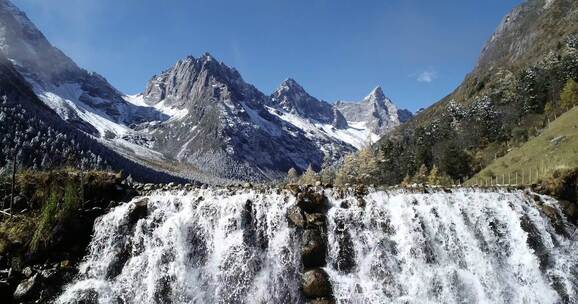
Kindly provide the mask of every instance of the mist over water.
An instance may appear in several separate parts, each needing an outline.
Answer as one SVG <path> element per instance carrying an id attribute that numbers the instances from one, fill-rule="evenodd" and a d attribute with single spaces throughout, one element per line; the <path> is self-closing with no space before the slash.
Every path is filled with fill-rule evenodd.
<path id="1" fill-rule="evenodd" d="M 400 191 L 369 193 L 361 202 L 353 196 L 335 194 L 327 189 L 326 193 L 331 207 L 327 214 L 328 259 L 326 268 L 333 286 L 333 293 L 338 303 L 577 303 L 578 277 L 578 249 L 573 227 L 561 218 L 555 223 L 545 216 L 537 204 L 549 205 L 561 216 L 554 200 L 543 196 L 540 203 L 524 192 L 487 192 L 475 190 L 457 190 L 425 194 Z M 80 274 L 58 299 L 58 303 L 303 303 L 301 292 L 301 234 L 287 222 L 287 209 L 297 202 L 289 193 L 200 189 L 189 192 L 157 192 L 149 196 L 144 214 L 138 200 L 119 206 L 97 221 L 89 253 L 80 267 Z"/>

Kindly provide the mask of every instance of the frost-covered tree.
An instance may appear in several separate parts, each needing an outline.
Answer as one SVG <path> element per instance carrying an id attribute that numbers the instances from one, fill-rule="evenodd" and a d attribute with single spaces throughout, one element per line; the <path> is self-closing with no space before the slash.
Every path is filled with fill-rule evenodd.
<path id="1" fill-rule="evenodd" d="M 299 177 L 297 170 L 294 168 L 292 168 L 288 170 L 287 177 L 287 182 L 290 183 L 295 183 L 298 181 Z"/>

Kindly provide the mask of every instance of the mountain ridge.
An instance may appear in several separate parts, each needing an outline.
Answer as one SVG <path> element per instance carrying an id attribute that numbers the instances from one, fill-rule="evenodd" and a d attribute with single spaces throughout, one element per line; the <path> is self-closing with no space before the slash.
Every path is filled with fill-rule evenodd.
<path id="1" fill-rule="evenodd" d="M 265 94 L 243 79 L 238 71 L 206 53 L 197 58 L 190 56 L 180 59 L 172 66 L 151 78 L 140 95 L 126 96 L 114 87 L 102 76 L 82 69 L 61 51 L 52 45 L 23 12 L 7 0 L 0 0 L 0 48 L 15 65 L 40 100 L 58 114 L 61 119 L 125 157 L 159 171 L 172 173 L 186 178 L 205 181 L 244 180 L 270 180 L 282 178 L 291 167 L 303 172 L 309 165 L 319 170 L 323 162 L 336 163 L 345 155 L 353 152 L 391 129 L 371 129 L 362 121 L 357 121 L 352 125 L 335 105 L 311 96 L 294 79 L 289 79 L 270 95 Z M 374 111 L 379 126 L 399 126 L 399 117 L 384 111 Z"/>

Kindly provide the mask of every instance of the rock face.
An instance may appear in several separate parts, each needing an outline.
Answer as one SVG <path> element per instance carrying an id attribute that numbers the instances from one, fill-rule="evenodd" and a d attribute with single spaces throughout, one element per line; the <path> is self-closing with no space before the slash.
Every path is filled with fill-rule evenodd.
<path id="1" fill-rule="evenodd" d="M 170 69 L 152 79 L 143 94 L 145 102 L 152 105 L 162 105 L 187 114 L 182 117 L 169 121 L 153 129 L 150 134 L 156 139 L 154 149 L 179 162 L 202 169 L 210 174 L 226 178 L 250 180 L 278 178 L 291 168 L 305 169 L 310 163 L 319 168 L 324 155 L 314 141 L 305 136 L 304 131 L 292 129 L 265 107 L 269 102 L 268 97 L 244 81 L 237 71 L 219 62 L 207 53 L 200 58 L 188 57 L 178 62 Z"/>
<path id="2" fill-rule="evenodd" d="M 379 135 L 383 135 L 411 118 L 412 114 L 407 110 L 399 110 L 391 100 L 385 96 L 381 87 L 377 87 L 365 98 L 360 102 L 350 102 L 338 101 L 335 106 L 345 117 L 350 124 L 357 124 L 361 123 L 368 127 L 372 132 Z"/>
<path id="3" fill-rule="evenodd" d="M 348 127 L 347 122 L 339 111 L 330 104 L 324 101 L 321 101 L 311 96 L 294 80 L 290 78 L 283 82 L 280 86 L 271 96 L 272 105 L 275 107 L 311 120 L 326 124 L 330 124 L 339 129 L 344 129 Z"/>

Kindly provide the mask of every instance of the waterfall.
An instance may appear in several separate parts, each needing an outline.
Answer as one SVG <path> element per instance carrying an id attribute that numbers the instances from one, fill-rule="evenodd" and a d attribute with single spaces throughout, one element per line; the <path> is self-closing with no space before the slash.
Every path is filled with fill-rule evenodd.
<path id="1" fill-rule="evenodd" d="M 391 193 L 377 192 L 364 197 L 364 207 L 355 206 L 350 197 L 332 200 L 334 206 L 349 205 L 349 208 L 332 208 L 328 214 L 329 261 L 327 270 L 333 283 L 335 297 L 338 303 L 556 303 L 562 300 L 568 303 L 576 303 L 578 282 L 578 247 L 575 240 L 570 240 L 571 227 L 559 227 L 570 231 L 556 231 L 547 218 L 541 215 L 534 202 L 523 192 L 505 193 L 487 193 L 480 191 L 456 190 L 451 193 L 439 192 L 428 194 Z M 545 203 L 555 207 L 553 200 L 544 197 Z"/>
<path id="2" fill-rule="evenodd" d="M 552 198 L 519 191 L 510 192 L 473 190 L 431 191 L 427 193 L 412 193 L 400 190 L 371 192 L 363 197 L 327 189 L 326 233 L 327 247 L 326 270 L 337 303 L 578 303 L 578 244 L 573 226 L 567 222 Z M 78 277 L 65 288 L 57 303 L 305 303 L 301 290 L 301 230 L 287 221 L 287 211 L 297 204 L 297 198 L 287 191 L 197 189 L 192 191 L 159 191 L 117 207 L 97 220 L 88 253 L 80 267 Z"/>
<path id="3" fill-rule="evenodd" d="M 294 204 L 294 198 L 285 195 L 257 193 L 253 191 L 232 193 L 225 190 L 196 190 L 188 193 L 160 192 L 148 196 L 147 215 L 130 228 L 129 223 L 136 205 L 132 202 L 118 207 L 108 214 L 97 220 L 89 254 L 80 268 L 81 275 L 78 280 L 66 288 L 58 303 L 279 303 L 296 303 L 300 302 L 299 279 L 300 254 L 293 249 L 299 247 L 293 231 L 288 226 L 286 218 L 286 207 Z"/>

